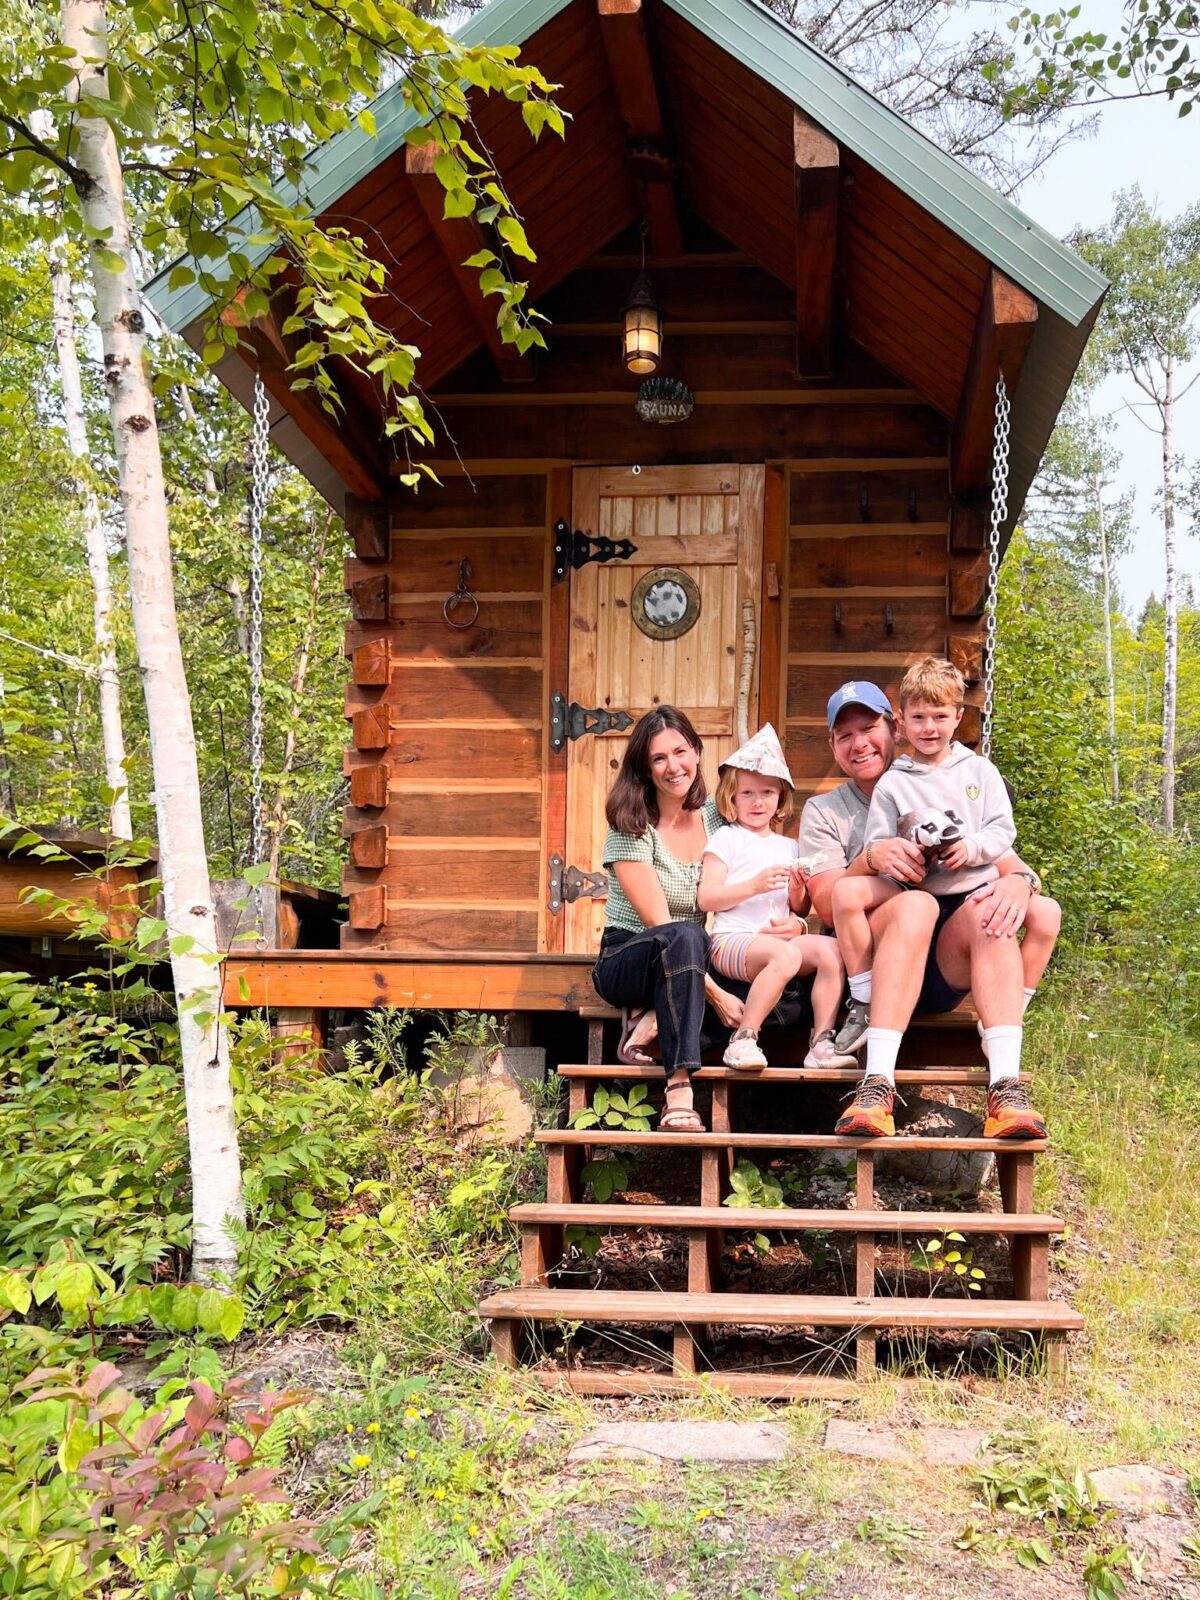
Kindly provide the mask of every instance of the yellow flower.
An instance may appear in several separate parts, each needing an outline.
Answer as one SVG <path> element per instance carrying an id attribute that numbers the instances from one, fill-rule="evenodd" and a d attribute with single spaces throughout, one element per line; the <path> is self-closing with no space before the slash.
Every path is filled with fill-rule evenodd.
<path id="1" fill-rule="evenodd" d="M 369 1434 L 378 1434 L 380 1431 L 380 1424 L 377 1422 L 373 1422 L 367 1425 L 366 1432 Z"/>
<path id="2" fill-rule="evenodd" d="M 353 1424 L 347 1423 L 345 1426 L 345 1431 L 347 1435 L 352 1435 L 355 1430 Z"/>
<path id="3" fill-rule="evenodd" d="M 704 1508 L 696 1514 L 694 1519 L 697 1524 L 701 1523 L 708 1518 L 716 1514 L 711 1508 Z"/>
<path id="4" fill-rule="evenodd" d="M 420 1416 L 420 1412 L 416 1408 L 408 1407 L 404 1413 L 406 1420 L 418 1420 Z"/>
<path id="5" fill-rule="evenodd" d="M 479 1536 L 480 1530 L 476 1524 L 473 1523 L 468 1526 L 467 1532 L 469 1537 L 476 1538 Z"/>
<path id="6" fill-rule="evenodd" d="M 443 1501 L 446 1497 L 446 1491 L 440 1487 L 433 1491 L 433 1498 L 437 1501 Z"/>
<path id="7" fill-rule="evenodd" d="M 354 1456 L 351 1463 L 354 1467 L 360 1469 L 368 1467 L 371 1463 L 371 1458 L 366 1455 L 359 1454 Z"/>
<path id="8" fill-rule="evenodd" d="M 407 1452 L 407 1458 L 411 1460 L 415 1459 L 417 1454 L 416 1450 L 410 1448 Z"/>

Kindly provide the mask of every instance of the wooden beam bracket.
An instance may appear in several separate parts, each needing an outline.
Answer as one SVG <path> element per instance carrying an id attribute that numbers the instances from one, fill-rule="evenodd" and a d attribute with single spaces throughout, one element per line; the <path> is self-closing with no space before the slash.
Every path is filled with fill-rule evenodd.
<path id="1" fill-rule="evenodd" d="M 818 377 L 830 375 L 833 365 L 834 277 L 836 264 L 840 181 L 840 153 L 837 141 L 798 108 L 793 108 L 793 137 L 796 240 L 796 369 L 798 377 Z"/>
<path id="2" fill-rule="evenodd" d="M 659 91 L 642 0 L 597 0 L 601 34 L 615 99 L 628 144 L 627 167 L 632 179 L 643 186 L 643 203 L 651 259 L 678 258 L 685 250 L 673 183 L 675 166 L 668 155 L 662 97 Z"/>
<path id="3" fill-rule="evenodd" d="M 990 272 L 977 318 L 970 357 L 952 437 L 950 481 L 954 497 L 970 498 L 991 483 L 995 429 L 997 376 L 1003 374 L 1010 401 L 1015 392 L 1038 319 L 1038 302 L 994 266 Z M 1010 516 L 1017 508 L 1009 505 Z"/>

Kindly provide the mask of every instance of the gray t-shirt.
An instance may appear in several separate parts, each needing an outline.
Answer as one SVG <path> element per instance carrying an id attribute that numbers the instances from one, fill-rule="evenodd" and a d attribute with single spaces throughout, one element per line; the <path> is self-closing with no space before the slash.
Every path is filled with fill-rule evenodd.
<path id="1" fill-rule="evenodd" d="M 852 780 L 847 780 L 834 790 L 810 797 L 803 806 L 799 832 L 800 856 L 811 860 L 810 873 L 814 876 L 827 871 L 847 868 L 862 851 L 870 801 Z"/>

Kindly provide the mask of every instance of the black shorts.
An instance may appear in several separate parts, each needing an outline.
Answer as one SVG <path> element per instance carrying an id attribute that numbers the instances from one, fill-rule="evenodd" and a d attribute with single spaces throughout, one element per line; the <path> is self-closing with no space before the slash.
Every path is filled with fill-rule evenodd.
<path id="1" fill-rule="evenodd" d="M 954 1009 L 970 991 L 956 989 L 947 982 L 937 963 L 937 949 L 941 931 L 946 923 L 975 891 L 939 896 L 937 920 L 931 936 L 922 986 L 915 1008 L 915 1014 L 940 1014 Z"/>

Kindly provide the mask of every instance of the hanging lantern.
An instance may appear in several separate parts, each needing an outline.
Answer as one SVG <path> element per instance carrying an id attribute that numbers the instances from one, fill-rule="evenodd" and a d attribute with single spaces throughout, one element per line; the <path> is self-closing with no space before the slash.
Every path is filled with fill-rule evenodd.
<path id="1" fill-rule="evenodd" d="M 645 270 L 645 251 L 647 226 L 644 219 L 641 226 L 641 269 L 623 309 L 623 358 L 627 371 L 642 376 L 655 372 L 661 363 L 663 335 L 661 314 L 654 303 Z"/>
<path id="2" fill-rule="evenodd" d="M 661 315 L 653 301 L 648 280 L 644 272 L 639 274 L 624 309 L 623 354 L 627 370 L 634 374 L 645 375 L 656 372 L 661 360 L 663 335 Z"/>

